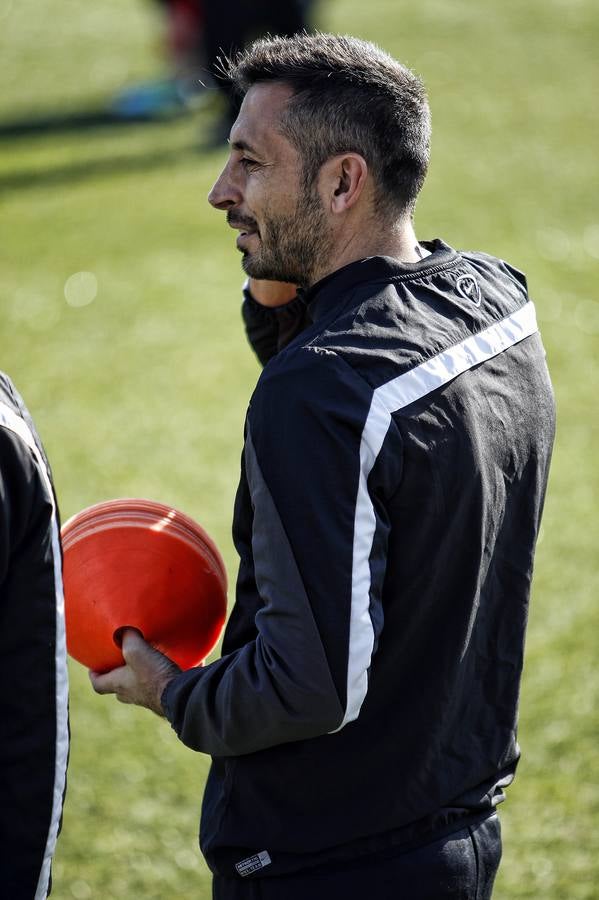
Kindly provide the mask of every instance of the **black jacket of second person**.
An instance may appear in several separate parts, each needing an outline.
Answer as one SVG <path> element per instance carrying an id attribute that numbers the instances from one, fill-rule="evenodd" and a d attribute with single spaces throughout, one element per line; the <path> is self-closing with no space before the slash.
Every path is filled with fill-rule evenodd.
<path id="1" fill-rule="evenodd" d="M 7 376 L 0 372 L 0 720 L 0 896 L 9 900 L 43 900 L 49 889 L 52 858 L 61 821 L 69 747 L 68 688 L 59 518 L 50 469 L 36 430 L 23 401 Z"/>

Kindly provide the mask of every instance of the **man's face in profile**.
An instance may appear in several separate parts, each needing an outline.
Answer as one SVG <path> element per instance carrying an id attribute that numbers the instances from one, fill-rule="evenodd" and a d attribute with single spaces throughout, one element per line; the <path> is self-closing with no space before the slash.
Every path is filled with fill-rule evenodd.
<path id="1" fill-rule="evenodd" d="M 312 284 L 314 272 L 321 267 L 323 258 L 329 257 L 331 243 L 326 213 L 316 185 L 306 187 L 302 180 L 303 163 L 298 151 L 280 131 L 281 116 L 292 93 L 287 84 L 273 83 L 253 85 L 245 97 L 238 117 L 231 130 L 229 160 L 207 199 L 213 206 L 226 211 L 229 225 L 241 231 L 236 243 L 243 256 L 242 264 L 246 273 L 254 278 L 288 282 L 303 285 Z"/>

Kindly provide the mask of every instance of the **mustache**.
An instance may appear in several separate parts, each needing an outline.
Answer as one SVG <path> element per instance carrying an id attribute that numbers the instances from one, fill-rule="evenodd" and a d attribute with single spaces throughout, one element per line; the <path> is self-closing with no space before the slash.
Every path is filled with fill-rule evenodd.
<path id="1" fill-rule="evenodd" d="M 233 228 L 246 228 L 254 230 L 257 230 L 257 222 L 252 218 L 240 215 L 230 210 L 228 210 L 226 216 L 228 225 Z"/>

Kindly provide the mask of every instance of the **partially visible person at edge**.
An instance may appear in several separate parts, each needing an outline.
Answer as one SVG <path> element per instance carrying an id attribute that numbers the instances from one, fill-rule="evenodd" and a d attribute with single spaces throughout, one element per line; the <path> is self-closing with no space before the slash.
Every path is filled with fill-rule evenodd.
<path id="1" fill-rule="evenodd" d="M 260 34 L 290 35 L 311 29 L 313 0 L 248 0 L 228 0 L 224 3 L 217 0 L 158 0 L 165 13 L 165 48 L 171 74 L 165 79 L 154 80 L 121 90 L 111 105 L 115 114 L 126 120 L 160 117 L 193 109 L 199 96 L 205 92 L 207 84 L 218 91 L 222 99 L 222 113 L 207 141 L 222 145 L 227 136 L 239 110 L 239 103 L 230 80 L 220 78 L 220 56 L 235 53 Z"/>
<path id="2" fill-rule="evenodd" d="M 51 865 L 61 821 L 69 746 L 67 674 L 59 519 L 51 472 L 35 427 L 21 399 L 9 378 L 0 372 L 0 685 L 0 713 L 2 720 L 0 747 L 0 897 L 10 900 L 42 900 L 50 891 Z"/>
<path id="3" fill-rule="evenodd" d="M 130 628 L 124 635 L 125 666 L 104 675 L 90 674 L 95 689 L 164 714 L 185 745 L 213 756 L 203 804 L 200 842 L 213 876 L 215 900 L 322 898 L 489 898 L 502 851 L 497 809 L 518 765 L 517 709 L 532 568 L 554 434 L 554 403 L 541 340 L 523 274 L 500 259 L 478 252 L 456 252 L 440 239 L 417 242 L 412 216 L 429 160 L 429 107 L 418 77 L 378 48 L 355 38 L 318 34 L 260 40 L 232 61 L 229 76 L 245 97 L 230 136 L 230 156 L 208 199 L 236 230 L 248 282 L 244 310 L 248 332 L 265 367 L 249 405 L 233 529 L 240 565 L 235 602 L 225 634 L 221 660 L 182 673 Z"/>

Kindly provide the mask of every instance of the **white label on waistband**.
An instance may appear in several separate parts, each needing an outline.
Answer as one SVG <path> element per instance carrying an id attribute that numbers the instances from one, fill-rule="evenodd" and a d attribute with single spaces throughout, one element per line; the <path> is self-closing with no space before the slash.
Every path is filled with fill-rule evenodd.
<path id="1" fill-rule="evenodd" d="M 271 864 L 271 859 L 269 854 L 266 850 L 261 852 L 253 856 L 247 858 L 235 864 L 235 867 L 240 876 L 244 877 Z"/>

